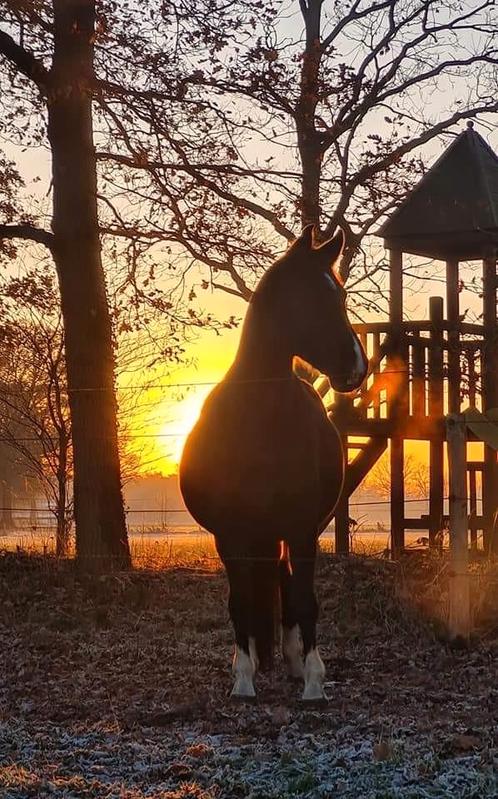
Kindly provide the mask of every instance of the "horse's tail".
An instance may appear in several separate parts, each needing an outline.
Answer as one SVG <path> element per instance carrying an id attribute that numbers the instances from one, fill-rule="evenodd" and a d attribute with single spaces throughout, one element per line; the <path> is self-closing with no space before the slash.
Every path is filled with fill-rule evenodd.
<path id="1" fill-rule="evenodd" d="M 277 609 L 279 604 L 278 555 L 278 544 L 263 548 L 265 549 L 254 560 L 252 571 L 252 631 L 255 638 L 256 651 L 261 671 L 271 670 L 274 663 L 275 633 L 277 618 Z"/>

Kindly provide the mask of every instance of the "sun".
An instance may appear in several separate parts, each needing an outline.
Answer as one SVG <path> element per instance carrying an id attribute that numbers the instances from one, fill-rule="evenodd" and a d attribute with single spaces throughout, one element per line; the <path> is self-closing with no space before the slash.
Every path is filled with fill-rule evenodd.
<path id="1" fill-rule="evenodd" d="M 168 404 L 167 410 L 168 416 L 168 421 L 164 423 L 160 429 L 158 437 L 158 445 L 165 456 L 165 460 L 177 467 L 180 461 L 186 439 L 198 419 L 205 400 L 212 388 L 202 386 L 183 399 L 175 403 Z"/>

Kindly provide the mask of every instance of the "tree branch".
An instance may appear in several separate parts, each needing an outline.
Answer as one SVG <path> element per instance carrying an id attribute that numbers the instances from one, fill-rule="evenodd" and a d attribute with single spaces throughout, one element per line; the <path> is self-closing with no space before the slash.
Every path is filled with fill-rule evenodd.
<path id="1" fill-rule="evenodd" d="M 23 74 L 35 83 L 40 90 L 45 94 L 50 80 L 50 73 L 34 55 L 15 42 L 13 38 L 4 31 L 0 31 L 0 55 L 2 55 L 15 66 Z"/>
<path id="2" fill-rule="evenodd" d="M 48 231 L 38 228 L 30 224 L 22 224 L 16 225 L 12 224 L 0 225 L 0 240 L 5 239 L 13 239 L 17 238 L 26 240 L 30 240 L 45 245 L 52 253 L 55 247 L 55 239 L 53 234 Z"/>

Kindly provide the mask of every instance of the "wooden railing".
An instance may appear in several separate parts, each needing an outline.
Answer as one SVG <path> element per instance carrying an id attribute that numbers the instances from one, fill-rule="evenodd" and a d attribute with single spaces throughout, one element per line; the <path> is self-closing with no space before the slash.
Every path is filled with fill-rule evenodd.
<path id="1" fill-rule="evenodd" d="M 320 378 L 315 385 L 327 407 L 343 418 L 348 417 L 365 420 L 393 420 L 407 417 L 413 420 L 442 418 L 448 411 L 457 412 L 466 405 L 479 406 L 484 338 L 483 326 L 463 322 L 456 327 L 443 320 L 440 314 L 434 313 L 430 320 L 404 322 L 396 330 L 388 321 L 355 324 L 354 327 L 369 358 L 369 374 L 359 392 L 345 396 L 333 392 L 326 378 Z"/>

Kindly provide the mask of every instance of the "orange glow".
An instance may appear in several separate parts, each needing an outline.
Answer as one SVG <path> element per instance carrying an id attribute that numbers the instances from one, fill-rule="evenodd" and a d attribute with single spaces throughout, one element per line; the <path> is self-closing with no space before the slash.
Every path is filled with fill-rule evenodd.
<path id="1" fill-rule="evenodd" d="M 145 391 L 136 408 L 125 415 L 131 436 L 126 448 L 138 462 L 138 470 L 141 474 L 160 473 L 166 476 L 177 472 L 186 437 L 197 420 L 206 397 L 217 383 L 222 380 L 234 357 L 239 335 L 239 330 L 228 330 L 218 337 L 211 332 L 202 333 L 197 340 L 189 345 L 186 357 L 193 363 L 169 373 L 159 370 L 156 378 L 152 380 L 153 385 Z M 136 376 L 137 384 L 151 379 L 149 373 Z M 126 384 L 122 391 L 126 397 Z"/>
<path id="2" fill-rule="evenodd" d="M 169 409 L 173 418 L 163 424 L 159 431 L 158 438 L 158 446 L 164 453 L 165 465 L 168 465 L 169 473 L 175 471 L 180 461 L 186 438 L 198 419 L 204 402 L 212 387 L 208 386 L 203 386 L 195 391 Z"/>

